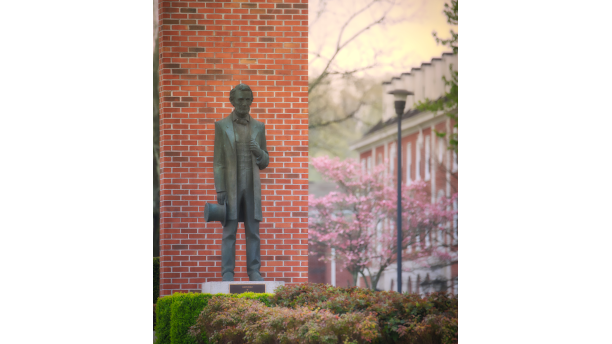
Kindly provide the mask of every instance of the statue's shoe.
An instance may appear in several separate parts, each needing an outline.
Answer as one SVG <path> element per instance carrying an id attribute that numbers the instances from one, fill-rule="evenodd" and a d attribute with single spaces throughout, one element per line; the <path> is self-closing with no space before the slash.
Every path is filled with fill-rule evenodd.
<path id="1" fill-rule="evenodd" d="M 234 281 L 234 274 L 231 272 L 226 272 L 222 277 L 222 281 Z"/>
<path id="2" fill-rule="evenodd" d="M 261 276 L 259 272 L 254 272 L 249 276 L 249 280 L 252 281 L 264 281 L 263 277 Z"/>

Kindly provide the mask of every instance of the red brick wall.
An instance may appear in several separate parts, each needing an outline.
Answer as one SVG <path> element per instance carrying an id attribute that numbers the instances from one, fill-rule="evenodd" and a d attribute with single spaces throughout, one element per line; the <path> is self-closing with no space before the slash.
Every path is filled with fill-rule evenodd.
<path id="1" fill-rule="evenodd" d="M 205 223 L 203 219 L 204 204 L 216 200 L 212 167 L 213 155 L 214 123 L 230 114 L 229 90 L 241 82 L 252 87 L 254 95 L 251 116 L 265 123 L 270 163 L 266 169 L 261 171 L 263 220 L 260 226 L 262 265 L 262 274 L 266 280 L 284 281 L 290 284 L 307 282 L 308 260 L 307 229 L 308 213 L 308 112 L 307 46 L 308 0 L 251 0 L 159 1 L 160 84 L 161 218 L 161 272 L 160 295 L 200 290 L 202 282 L 221 280 L 220 251 L 222 228 L 219 222 Z M 238 230 L 236 280 L 246 280 L 244 227 L 241 223 Z"/>

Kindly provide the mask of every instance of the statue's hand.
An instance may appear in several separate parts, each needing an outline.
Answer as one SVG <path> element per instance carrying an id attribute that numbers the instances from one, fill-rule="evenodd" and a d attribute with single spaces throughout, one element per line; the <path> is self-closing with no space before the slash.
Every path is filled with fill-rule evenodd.
<path id="1" fill-rule="evenodd" d="M 262 155 L 262 151 L 259 146 L 259 145 L 255 140 L 251 140 L 250 143 L 250 149 L 253 154 L 258 158 Z"/>
<path id="2" fill-rule="evenodd" d="M 223 205 L 225 204 L 226 198 L 226 193 L 224 192 L 218 192 L 217 195 L 217 200 L 218 204 Z"/>

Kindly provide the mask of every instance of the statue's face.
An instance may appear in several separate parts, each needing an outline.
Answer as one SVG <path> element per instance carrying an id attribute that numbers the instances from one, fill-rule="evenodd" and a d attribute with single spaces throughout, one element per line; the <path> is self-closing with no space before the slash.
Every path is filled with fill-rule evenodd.
<path id="1" fill-rule="evenodd" d="M 237 90 L 231 102 L 235 108 L 235 112 L 241 117 L 245 117 L 250 111 L 250 107 L 252 103 L 253 97 L 251 91 L 245 91 Z"/>

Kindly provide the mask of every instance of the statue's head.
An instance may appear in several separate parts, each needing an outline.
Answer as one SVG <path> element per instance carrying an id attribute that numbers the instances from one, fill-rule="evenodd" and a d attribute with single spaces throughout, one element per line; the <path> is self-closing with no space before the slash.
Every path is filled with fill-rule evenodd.
<path id="1" fill-rule="evenodd" d="M 241 83 L 234 88 L 230 91 L 230 103 L 234 106 L 236 114 L 242 117 L 246 116 L 250 111 L 250 107 L 253 101 L 253 94 L 249 86 Z"/>

